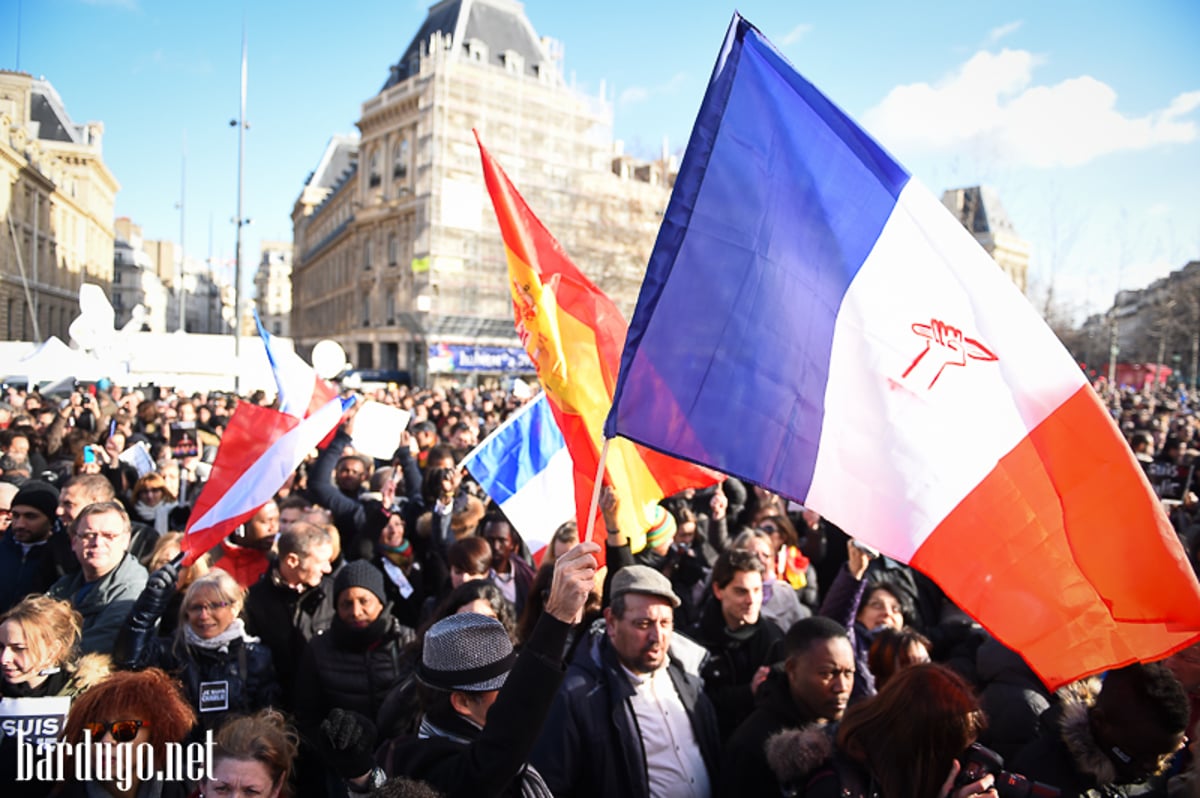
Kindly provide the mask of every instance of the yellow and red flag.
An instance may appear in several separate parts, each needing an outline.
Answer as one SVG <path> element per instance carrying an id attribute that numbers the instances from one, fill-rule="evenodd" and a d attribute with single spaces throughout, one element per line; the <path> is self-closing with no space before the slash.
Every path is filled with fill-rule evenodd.
<path id="1" fill-rule="evenodd" d="M 612 301 L 578 269 L 528 206 L 477 136 L 485 180 L 497 216 L 506 252 L 517 332 L 533 362 L 574 463 L 575 502 L 581 534 L 587 527 L 587 517 L 603 444 L 603 428 L 611 403 L 628 325 Z M 619 437 L 609 441 L 604 480 L 613 486 L 620 500 L 619 527 L 629 535 L 633 552 L 645 546 L 645 531 L 651 527 L 658 500 L 687 488 L 706 486 L 718 481 L 714 472 L 661 454 Z M 603 545 L 604 525 L 598 521 L 594 538 Z"/>

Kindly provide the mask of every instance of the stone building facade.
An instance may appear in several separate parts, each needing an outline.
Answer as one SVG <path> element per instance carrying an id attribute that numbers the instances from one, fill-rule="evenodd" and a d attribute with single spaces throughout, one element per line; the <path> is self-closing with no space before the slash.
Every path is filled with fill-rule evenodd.
<path id="1" fill-rule="evenodd" d="M 68 328 L 79 312 L 79 289 L 84 282 L 95 283 L 110 291 L 114 260 L 114 206 L 119 184 L 102 159 L 102 122 L 74 123 L 51 83 L 22 72 L 0 71 L 0 215 L 5 219 L 0 230 L 0 332 L 9 340 L 43 340 L 52 335 L 68 341 Z"/>
<path id="2" fill-rule="evenodd" d="M 419 383 L 471 372 L 497 374 L 530 369 L 514 333 L 504 248 L 484 183 L 473 129 L 571 259 L 629 315 L 632 309 L 676 170 L 671 158 L 642 163 L 618 155 L 612 137 L 612 108 L 604 98 L 582 95 L 563 81 L 561 45 L 538 36 L 519 3 L 508 0 L 444 0 L 432 6 L 415 37 L 390 71 L 381 91 L 362 104 L 358 135 L 334 135 L 293 208 L 294 244 L 292 334 L 302 354 L 324 337 L 340 342 L 357 368 L 408 370 Z"/>
<path id="3" fill-rule="evenodd" d="M 1018 236 L 1010 219 L 994 190 L 986 186 L 974 186 L 965 188 L 947 190 L 943 193 L 942 202 L 983 247 L 1022 292 L 1026 292 L 1031 248 L 1029 244 Z"/>

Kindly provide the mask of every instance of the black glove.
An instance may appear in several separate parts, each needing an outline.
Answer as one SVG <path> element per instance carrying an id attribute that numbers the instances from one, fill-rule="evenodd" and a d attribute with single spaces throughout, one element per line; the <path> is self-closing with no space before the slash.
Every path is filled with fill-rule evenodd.
<path id="1" fill-rule="evenodd" d="M 373 770 L 375 743 L 377 732 L 372 721 L 360 713 L 334 708 L 321 724 L 322 735 L 321 742 L 324 754 L 331 768 L 345 779 L 352 779 L 361 777 Z"/>
<path id="2" fill-rule="evenodd" d="M 136 611 L 158 618 L 164 613 L 171 599 L 175 593 L 175 588 L 180 568 L 181 557 L 177 558 L 159 568 L 149 576 L 145 587 L 137 603 Z"/>

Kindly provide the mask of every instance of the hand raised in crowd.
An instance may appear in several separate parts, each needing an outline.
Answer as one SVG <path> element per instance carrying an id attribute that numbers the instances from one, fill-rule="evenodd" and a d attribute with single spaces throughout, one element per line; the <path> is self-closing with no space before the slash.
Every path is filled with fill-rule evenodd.
<path id="1" fill-rule="evenodd" d="M 609 485 L 605 485 L 600 492 L 598 503 L 607 529 L 610 534 L 619 534 L 618 516 L 619 506 L 619 499 L 614 489 Z"/>
<path id="2" fill-rule="evenodd" d="M 848 555 L 847 566 L 851 574 L 857 581 L 861 581 L 867 570 L 870 562 L 876 556 L 870 553 L 860 546 L 858 546 L 853 539 L 847 542 L 847 549 Z"/>
<path id="3" fill-rule="evenodd" d="M 725 518 L 729 503 L 728 498 L 724 492 L 723 487 L 723 483 L 718 483 L 709 504 L 711 513 L 711 519 L 715 521 L 719 521 Z"/>
<path id="4" fill-rule="evenodd" d="M 545 611 L 557 619 L 570 624 L 578 623 L 582 617 L 584 606 L 590 593 L 595 588 L 595 574 L 598 567 L 594 554 L 600 551 L 599 545 L 590 541 L 579 543 L 555 561 L 550 593 L 545 603 Z"/>

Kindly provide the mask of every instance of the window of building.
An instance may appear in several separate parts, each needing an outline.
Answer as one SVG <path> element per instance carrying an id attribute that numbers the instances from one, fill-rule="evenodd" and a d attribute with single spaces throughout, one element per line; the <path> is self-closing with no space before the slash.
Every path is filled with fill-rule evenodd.
<path id="1" fill-rule="evenodd" d="M 362 327 L 370 327 L 370 293 L 364 293 L 362 297 Z"/>
<path id="2" fill-rule="evenodd" d="M 388 325 L 394 325 L 396 320 L 396 295 L 393 289 L 386 294 L 386 319 Z"/>
<path id="3" fill-rule="evenodd" d="M 397 180 L 406 180 L 408 173 L 409 149 L 409 142 L 407 138 L 402 138 L 395 146 L 393 150 L 393 178 Z"/>
<path id="4" fill-rule="evenodd" d="M 372 239 L 368 237 L 364 244 L 364 268 L 369 271 L 372 267 L 373 247 L 373 243 Z"/>
<path id="5" fill-rule="evenodd" d="M 396 266 L 398 261 L 398 245 L 396 233 L 389 234 L 388 243 L 388 262 L 390 266 Z"/>
<path id="6" fill-rule="evenodd" d="M 369 187 L 374 188 L 380 186 L 382 181 L 381 178 L 379 153 L 376 151 L 371 154 L 369 174 Z"/>

